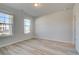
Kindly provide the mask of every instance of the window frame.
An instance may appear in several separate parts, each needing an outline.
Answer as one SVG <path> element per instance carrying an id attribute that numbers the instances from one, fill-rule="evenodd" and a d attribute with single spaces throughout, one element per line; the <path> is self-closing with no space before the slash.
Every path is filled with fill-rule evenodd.
<path id="1" fill-rule="evenodd" d="M 0 35 L 0 37 L 12 36 L 13 34 L 13 25 L 14 21 L 13 23 L 14 17 L 14 15 L 7 12 L 0 11 L 0 13 L 7 14 L 7 15 L 11 15 L 12 16 L 11 23 L 2 23 L 10 26 L 11 26 L 11 30 L 10 35 L 4 34 Z M 9 18 L 9 20 L 10 20 L 10 19 Z"/>
<path id="2" fill-rule="evenodd" d="M 25 26 L 27 26 L 29 25 L 25 25 L 25 22 L 24 25 L 24 34 L 28 34 L 31 33 L 31 19 L 29 18 L 24 18 L 24 23 L 25 21 L 25 20 L 29 20 L 30 22 L 30 27 L 28 28 L 30 28 L 29 32 L 25 32 Z"/>

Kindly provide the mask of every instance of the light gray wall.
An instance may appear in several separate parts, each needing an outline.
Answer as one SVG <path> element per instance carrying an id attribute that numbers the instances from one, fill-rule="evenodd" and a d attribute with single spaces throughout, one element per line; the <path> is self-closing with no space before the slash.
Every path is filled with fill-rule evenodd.
<path id="1" fill-rule="evenodd" d="M 31 18 L 33 17 L 31 17 L 22 11 L 11 8 L 11 7 L 0 4 L 0 11 L 3 12 L 11 14 L 15 17 L 14 18 L 13 22 L 14 20 L 13 24 L 14 22 L 13 27 L 13 35 L 8 37 L 9 36 L 5 37 L 0 37 L 0 47 L 10 44 L 20 41 L 25 40 L 32 38 L 33 38 L 34 28 L 33 29 L 34 24 L 33 26 L 34 22 L 33 19 Z M 32 23 L 31 26 L 31 33 L 27 34 L 24 34 L 24 21 L 23 23 L 24 19 L 25 18 L 30 18 Z"/>
<path id="2" fill-rule="evenodd" d="M 74 30 L 75 28 L 75 43 L 76 49 L 79 53 L 79 4 L 75 4 L 73 12 L 74 14 L 74 19 L 75 23 L 74 26 L 75 24 Z"/>
<path id="3" fill-rule="evenodd" d="M 37 19 L 36 20 L 35 24 L 36 32 L 36 36 L 37 38 L 46 39 L 57 41 L 65 42 L 70 43 L 74 43 L 73 36 L 73 13 L 72 9 L 67 10 L 61 11 L 55 13 L 44 16 Z"/>

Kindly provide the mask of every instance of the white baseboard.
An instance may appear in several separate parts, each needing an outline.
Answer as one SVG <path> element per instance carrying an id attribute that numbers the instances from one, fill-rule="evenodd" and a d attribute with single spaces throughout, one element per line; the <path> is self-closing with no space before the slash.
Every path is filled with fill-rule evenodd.
<path id="1" fill-rule="evenodd" d="M 0 48 L 3 47 L 13 44 L 18 43 L 16 42 L 20 42 L 26 40 L 32 39 L 34 37 L 28 37 L 28 38 L 20 40 L 15 40 L 9 41 L 4 44 L 2 44 L 1 43 Z M 4 43 L 4 42 L 3 41 L 3 43 Z"/>
<path id="2" fill-rule="evenodd" d="M 53 39 L 55 40 L 53 40 L 49 38 L 44 37 L 40 37 L 32 36 L 33 37 L 29 37 L 25 39 L 19 40 L 13 40 L 9 41 L 4 44 L 0 44 L 0 47 L 4 47 L 15 43 L 19 42 L 30 39 L 35 38 L 42 39 L 55 41 L 62 42 L 70 44 L 73 44 L 74 46 L 74 44 L 68 41 L 62 41 Z M 4 43 L 4 42 L 3 41 L 3 43 Z"/>
<path id="3" fill-rule="evenodd" d="M 70 44 L 75 45 L 73 42 L 69 41 L 63 41 L 59 40 L 55 39 L 57 40 L 45 37 L 34 37 L 40 39 L 50 40 L 60 42 L 66 43 Z"/>

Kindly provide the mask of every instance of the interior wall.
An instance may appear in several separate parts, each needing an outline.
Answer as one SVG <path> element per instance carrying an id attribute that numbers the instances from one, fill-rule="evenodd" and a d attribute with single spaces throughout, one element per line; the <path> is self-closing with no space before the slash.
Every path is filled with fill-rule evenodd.
<path id="1" fill-rule="evenodd" d="M 30 39 L 33 38 L 33 32 L 34 34 L 33 30 L 34 32 L 33 25 L 34 24 L 33 21 L 32 17 L 28 15 L 22 11 L 11 8 L 11 7 L 0 4 L 0 11 L 3 12 L 10 14 L 12 14 L 14 16 L 13 23 L 13 35 L 11 36 L 1 37 L 0 35 L 0 47 L 2 47 L 10 44 L 24 40 Z M 32 22 L 31 27 L 31 33 L 27 34 L 24 34 L 24 18 L 28 18 L 31 19 L 31 24 Z"/>
<path id="2" fill-rule="evenodd" d="M 36 33 L 35 34 L 37 38 L 43 39 L 47 39 L 57 41 L 69 43 L 74 43 L 73 36 L 73 13 L 72 9 L 68 9 L 70 10 L 65 10 L 50 14 L 44 16 L 37 19 L 36 19 L 35 23 L 35 27 L 36 31 L 35 30 Z"/>
<path id="3" fill-rule="evenodd" d="M 75 25 L 74 30 L 75 28 L 75 46 L 77 51 L 79 52 L 79 4 L 76 3 L 74 7 L 73 14 L 74 12 L 74 17 Z"/>

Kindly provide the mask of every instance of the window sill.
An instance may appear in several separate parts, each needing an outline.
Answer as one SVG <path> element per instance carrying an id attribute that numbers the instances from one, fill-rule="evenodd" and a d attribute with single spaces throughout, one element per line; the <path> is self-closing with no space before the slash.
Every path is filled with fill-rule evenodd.
<path id="1" fill-rule="evenodd" d="M 30 34 L 32 32 L 28 32 L 23 34 L 27 35 L 25 34 Z"/>
<path id="2" fill-rule="evenodd" d="M 7 37 L 11 37 L 13 35 L 0 35 L 1 38 Z"/>

